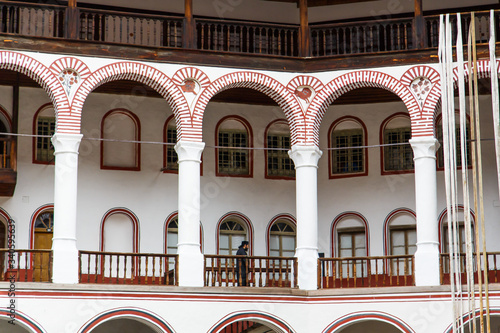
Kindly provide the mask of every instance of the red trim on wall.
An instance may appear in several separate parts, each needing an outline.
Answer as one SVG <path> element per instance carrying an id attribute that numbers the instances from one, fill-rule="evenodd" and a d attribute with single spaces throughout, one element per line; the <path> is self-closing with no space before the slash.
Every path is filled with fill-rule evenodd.
<path id="1" fill-rule="evenodd" d="M 34 136 L 37 135 L 37 122 L 39 114 L 43 111 L 50 107 L 54 109 L 54 117 L 56 117 L 56 111 L 54 105 L 51 103 L 47 103 L 45 104 L 44 104 L 40 107 L 38 109 L 35 113 L 33 119 L 32 130 L 32 134 L 34 135 L 32 139 L 32 162 L 33 164 L 54 165 L 55 163 L 55 159 L 51 162 L 42 161 L 38 161 L 36 158 L 36 142 L 37 138 Z"/>
<path id="2" fill-rule="evenodd" d="M 295 177 L 279 176 L 274 176 L 268 175 L 268 152 L 267 137 L 269 130 L 271 126 L 278 123 L 283 124 L 289 125 L 286 119 L 277 119 L 268 124 L 265 129 L 264 134 L 264 146 L 267 150 L 264 150 L 265 158 L 265 168 L 264 172 L 266 180 L 267 179 L 276 179 L 291 180 L 295 180 Z M 290 136 L 290 141 L 291 139 L 291 134 Z"/>
<path id="3" fill-rule="evenodd" d="M 292 223 L 295 227 L 296 229 L 297 223 L 295 217 L 290 214 L 286 213 L 282 213 L 284 214 L 279 214 L 273 217 L 269 223 L 266 229 L 266 238 L 267 256 L 270 256 L 270 236 L 271 228 L 275 222 L 276 223 L 279 220 L 287 220 L 287 221 Z"/>
<path id="4" fill-rule="evenodd" d="M 7 122 L 7 124 L 5 124 L 8 132 L 12 132 L 12 121 L 10 116 L 7 112 L 4 107 L 0 105 L 0 114 L 2 114 L 6 120 Z"/>
<path id="5" fill-rule="evenodd" d="M 416 214 L 413 210 L 406 208 L 399 208 L 390 212 L 384 221 L 384 228 L 383 226 L 384 233 L 383 237 L 385 238 L 383 239 L 384 245 L 384 251 L 385 255 L 389 255 L 390 251 L 389 247 L 390 239 L 389 235 L 390 223 L 392 219 L 396 216 L 400 214 L 405 214 L 413 216 L 415 220 L 415 228 L 416 226 Z"/>
<path id="6" fill-rule="evenodd" d="M 379 321 L 384 322 L 398 328 L 401 332 L 406 333 L 415 333 L 415 331 L 405 322 L 400 318 L 388 313 L 382 312 L 375 311 L 371 312 L 356 312 L 345 315 L 336 320 L 330 324 L 321 333 L 331 333 L 342 332 L 344 327 L 350 326 L 358 322 L 371 321 Z"/>
<path id="7" fill-rule="evenodd" d="M 331 140 L 333 130 L 340 124 L 345 121 L 353 121 L 359 124 L 363 131 L 364 140 L 363 141 L 363 145 L 366 146 L 368 145 L 368 134 L 366 126 L 362 120 L 354 116 L 344 116 L 339 118 L 333 122 L 328 131 L 328 147 L 333 148 Z M 360 173 L 342 174 L 332 174 L 332 163 L 333 165 L 332 156 L 333 151 L 329 150 L 328 153 L 328 167 L 329 179 L 334 179 L 355 177 L 366 176 L 368 175 L 368 149 L 364 147 L 364 172 Z"/>
<path id="8" fill-rule="evenodd" d="M 34 238 L 35 226 L 35 222 L 38 216 L 43 212 L 49 210 L 54 210 L 54 205 L 52 202 L 51 204 L 47 204 L 43 205 L 36 209 L 34 213 L 32 214 L 30 222 L 30 236 L 29 243 L 30 249 L 34 249 Z M 55 221 L 53 221 L 53 222 L 55 226 Z"/>
<path id="9" fill-rule="evenodd" d="M 385 144 L 384 143 L 384 130 L 388 123 L 394 119 L 400 117 L 404 117 L 409 119 L 410 121 L 410 130 L 411 128 L 411 120 L 410 116 L 406 113 L 402 112 L 398 112 L 398 113 L 393 114 L 385 119 L 382 123 L 380 127 L 379 141 L 381 145 Z M 381 175 L 407 174 L 415 173 L 414 172 L 414 170 L 391 171 L 385 171 L 384 166 L 384 147 L 382 146 L 380 148 L 380 159 Z"/>
<path id="10" fill-rule="evenodd" d="M 248 148 L 253 148 L 253 134 L 251 126 L 247 120 L 240 116 L 234 115 L 229 115 L 231 116 L 226 116 L 219 120 L 216 126 L 215 135 L 215 142 L 218 147 L 219 145 L 218 134 L 220 125 L 227 120 L 234 120 L 238 121 L 246 128 L 248 136 Z M 216 176 L 221 177 L 234 177 L 253 178 L 253 149 L 249 149 L 248 159 L 249 167 L 249 175 L 234 175 L 220 174 L 218 166 L 218 148 L 215 148 L 215 162 Z"/>
<path id="11" fill-rule="evenodd" d="M 448 251 L 444 249 L 443 248 L 443 237 L 442 232 L 443 228 L 444 220 L 447 214 L 447 208 L 445 208 L 440 214 L 438 218 L 438 226 L 439 248 L 442 254 L 443 253 L 447 253 Z M 470 213 L 472 218 L 471 221 L 472 224 L 474 229 L 476 228 L 475 221 L 475 215 L 474 211 L 470 208 Z M 457 205 L 457 210 L 463 212 L 464 212 L 464 207 L 462 204 L 458 204 L 460 205 Z M 474 232 L 473 235 L 474 237 Z"/>
<path id="12" fill-rule="evenodd" d="M 238 212 L 233 211 L 225 214 L 219 220 L 216 227 L 216 253 L 219 254 L 219 245 L 220 227 L 222 223 L 223 222 L 229 218 L 233 216 L 237 217 L 238 219 L 242 221 L 246 224 L 248 240 L 249 242 L 250 251 L 249 255 L 253 255 L 254 251 L 253 244 L 253 227 L 251 222 L 249 218 L 243 214 Z"/>
<path id="13" fill-rule="evenodd" d="M 139 221 L 136 215 L 130 210 L 122 207 L 117 207 L 119 208 L 114 208 L 107 211 L 104 215 L 101 222 L 100 233 L 100 252 L 104 251 L 104 224 L 109 217 L 115 214 L 122 214 L 128 216 L 131 221 L 133 225 L 133 253 L 138 253 L 139 247 Z"/>
<path id="14" fill-rule="evenodd" d="M 20 312 L 16 307 L 15 312 L 15 320 L 14 325 L 18 325 L 23 328 L 27 331 L 31 333 L 46 333 L 47 331 L 37 322 L 22 312 Z M 0 308 L 0 317 L 2 321 L 7 322 L 13 320 L 12 315 L 7 307 L 3 308 Z M 7 325 L 9 324 L 4 324 Z"/>
<path id="15" fill-rule="evenodd" d="M 135 140 L 140 142 L 141 138 L 141 126 L 139 118 L 132 112 L 128 110 L 119 108 L 108 111 L 103 117 L 101 121 L 101 139 L 104 139 L 104 130 L 105 122 L 106 118 L 113 114 L 118 113 L 128 116 L 135 124 Z M 136 167 L 128 167 L 108 166 L 104 165 L 104 141 L 100 141 L 100 168 L 104 170 L 117 170 L 136 171 L 140 171 L 141 167 L 141 145 L 138 143 L 135 144 L 136 150 Z"/>
<path id="16" fill-rule="evenodd" d="M 331 231 L 331 237 L 332 241 L 331 246 L 331 251 L 332 257 L 338 256 L 336 248 L 336 244 L 338 243 L 337 230 L 337 226 L 345 217 L 353 216 L 357 218 L 364 224 L 365 232 L 366 251 L 366 255 L 369 256 L 370 251 L 369 240 L 369 230 L 368 223 L 366 219 L 361 213 L 355 212 L 349 211 L 351 212 L 345 212 L 338 215 L 334 220 L 332 224 Z"/>
<path id="17" fill-rule="evenodd" d="M 163 318 L 156 314 L 144 309 L 138 308 L 116 308 L 101 313 L 95 316 L 84 324 L 78 331 L 78 333 L 89 333 L 101 324 L 114 319 L 131 319 L 142 323 L 155 331 L 158 330 L 162 332 L 173 333 L 175 332 Z"/>
<path id="18" fill-rule="evenodd" d="M 272 314 L 258 311 L 240 311 L 238 312 L 234 312 L 227 315 L 210 328 L 208 332 L 211 333 L 220 333 L 225 332 L 224 329 L 234 323 L 240 321 L 250 321 L 260 323 L 264 325 L 269 328 L 270 324 L 274 330 L 278 329 L 280 332 L 291 333 L 295 332 L 288 323 Z"/>

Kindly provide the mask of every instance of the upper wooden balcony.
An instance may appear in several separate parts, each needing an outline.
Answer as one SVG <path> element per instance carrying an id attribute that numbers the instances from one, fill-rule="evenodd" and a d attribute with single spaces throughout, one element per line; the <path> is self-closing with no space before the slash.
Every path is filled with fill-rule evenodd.
<path id="1" fill-rule="evenodd" d="M 251 68 L 276 69 L 308 72 L 334 68 L 362 66 L 375 61 L 379 65 L 398 63 L 434 62 L 438 39 L 439 15 L 417 16 L 336 23 L 309 24 L 305 32 L 303 26 L 195 17 L 188 18 L 182 15 L 152 14 L 137 14 L 132 9 L 107 10 L 79 7 L 71 7 L 12 1 L 0 1 L 0 34 L 4 36 L 0 42 L 0 47 L 51 52 L 65 52 L 75 54 L 109 56 L 133 59 Z M 479 43 L 486 43 L 489 35 L 489 11 L 475 12 Z M 462 15 L 464 35 L 470 22 L 470 11 Z M 332 65 L 332 57 L 342 60 Z"/>

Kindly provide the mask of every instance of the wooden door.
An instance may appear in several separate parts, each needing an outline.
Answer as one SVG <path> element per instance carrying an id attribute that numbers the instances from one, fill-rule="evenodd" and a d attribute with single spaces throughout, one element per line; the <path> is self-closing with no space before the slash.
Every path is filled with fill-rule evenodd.
<path id="1" fill-rule="evenodd" d="M 34 253 L 32 259 L 32 268 L 34 281 L 39 282 L 46 282 L 50 281 L 50 272 L 49 267 L 50 257 L 49 253 Z M 39 228 L 35 228 L 35 236 L 34 249 L 46 249 L 50 250 L 52 246 L 53 231 L 47 231 L 44 229 L 36 230 Z"/>

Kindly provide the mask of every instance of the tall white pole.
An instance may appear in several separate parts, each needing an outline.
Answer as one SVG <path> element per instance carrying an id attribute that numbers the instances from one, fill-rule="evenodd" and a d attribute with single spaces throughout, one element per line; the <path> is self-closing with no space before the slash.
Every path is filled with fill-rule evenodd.
<path id="1" fill-rule="evenodd" d="M 179 285 L 192 287 L 203 286 L 203 281 L 204 259 L 200 249 L 200 169 L 201 157 L 205 144 L 200 142 L 194 142 L 180 141 L 174 146 L 178 156 L 179 169 L 178 176 L 178 253 L 179 257 Z"/>
<path id="2" fill-rule="evenodd" d="M 415 255 L 415 284 L 418 286 L 432 286 L 440 284 L 439 247 L 437 208 L 436 160 L 436 152 L 439 147 L 438 141 L 433 137 L 420 137 L 409 140 L 414 153 L 415 177 L 415 192 L 417 224 L 417 249 Z"/>
<path id="3" fill-rule="evenodd" d="M 298 285 L 300 289 L 307 290 L 313 290 L 317 289 L 317 271 L 318 249 L 318 214 L 317 191 L 317 175 L 318 161 L 322 154 L 318 147 L 314 146 L 306 146 L 294 145 L 289 153 L 290 157 L 294 161 L 296 172 L 296 204 L 297 226 L 297 244 L 295 256 L 298 258 Z"/>
<path id="4" fill-rule="evenodd" d="M 75 284 L 78 283 L 78 251 L 76 245 L 77 180 L 78 172 L 78 150 L 83 135 L 79 134 L 61 134 L 57 133 L 52 137 L 52 141 L 55 151 L 55 173 L 54 196 L 54 228 L 52 248 L 53 254 L 53 265 L 52 282 L 57 283 Z"/>

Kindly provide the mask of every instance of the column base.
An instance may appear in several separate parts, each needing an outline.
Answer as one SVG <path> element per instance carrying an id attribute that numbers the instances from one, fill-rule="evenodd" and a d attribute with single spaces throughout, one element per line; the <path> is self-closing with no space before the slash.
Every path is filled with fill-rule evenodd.
<path id="1" fill-rule="evenodd" d="M 317 278 L 318 256 L 318 250 L 310 248 L 297 248 L 295 256 L 298 261 L 298 285 L 299 289 L 304 290 L 317 290 Z"/>
<path id="2" fill-rule="evenodd" d="M 179 266 L 179 286 L 192 287 L 204 287 L 204 257 L 200 250 L 200 246 L 196 244 L 178 244 Z"/>
<path id="3" fill-rule="evenodd" d="M 417 243 L 417 250 L 414 256 L 415 264 L 415 270 L 414 274 L 415 278 L 415 286 L 435 286 L 440 285 L 440 260 L 439 245 L 436 243 Z"/>
<path id="4" fill-rule="evenodd" d="M 75 240 L 59 239 L 54 239 L 52 248 L 53 254 L 52 281 L 53 283 L 72 284 L 79 284 L 79 279 L 78 275 L 79 269 L 78 251 L 76 247 Z"/>

